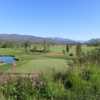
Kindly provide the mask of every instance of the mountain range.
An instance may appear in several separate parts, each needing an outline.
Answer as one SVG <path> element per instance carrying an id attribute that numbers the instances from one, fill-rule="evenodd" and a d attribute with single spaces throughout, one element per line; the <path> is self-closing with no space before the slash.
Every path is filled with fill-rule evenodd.
<path id="1" fill-rule="evenodd" d="M 73 44 L 77 43 L 77 41 L 71 40 L 70 39 L 58 38 L 44 37 L 39 37 L 30 35 L 26 35 L 12 34 L 0 34 L 0 40 L 11 41 L 22 41 L 20 42 L 27 41 L 39 43 L 44 41 L 44 40 L 51 43 L 62 44 L 66 44 L 67 43 L 71 44 L 75 43 Z"/>
<path id="2" fill-rule="evenodd" d="M 69 39 L 60 38 L 54 37 L 56 38 L 46 37 L 48 38 L 44 37 L 39 37 L 30 35 L 26 35 L 12 34 L 0 34 L 0 41 L 4 40 L 7 41 L 20 41 L 18 42 L 22 41 L 21 42 L 27 41 L 39 43 L 43 42 L 44 40 L 51 43 L 62 44 L 70 44 L 83 43 L 93 44 L 96 43 L 100 43 L 100 38 L 96 39 L 92 39 L 87 41 L 82 42 L 84 41 L 76 41 Z"/>

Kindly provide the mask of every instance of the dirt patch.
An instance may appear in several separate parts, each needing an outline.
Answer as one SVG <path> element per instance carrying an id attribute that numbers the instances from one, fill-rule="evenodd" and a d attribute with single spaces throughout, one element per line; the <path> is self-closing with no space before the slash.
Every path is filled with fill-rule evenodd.
<path id="1" fill-rule="evenodd" d="M 47 56 L 61 56 L 65 55 L 61 52 L 51 52 L 47 53 Z"/>

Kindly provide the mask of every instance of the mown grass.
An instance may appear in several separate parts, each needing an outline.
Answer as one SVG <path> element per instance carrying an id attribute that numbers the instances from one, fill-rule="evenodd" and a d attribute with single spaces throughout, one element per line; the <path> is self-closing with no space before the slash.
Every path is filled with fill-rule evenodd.
<path id="1" fill-rule="evenodd" d="M 31 52 L 27 53 L 25 52 L 24 48 L 0 48 L 0 55 L 12 55 L 16 56 L 19 60 L 18 62 L 17 60 L 16 72 L 32 72 L 37 71 L 48 72 L 46 73 L 50 72 L 50 70 L 54 69 L 59 71 L 60 70 L 65 70 L 67 68 L 67 64 L 68 60 L 67 60 L 65 55 L 62 52 L 63 48 L 65 51 L 65 45 L 54 45 L 56 46 L 51 46 L 50 48 L 50 52 L 45 54 L 43 53 L 29 53 Z M 10 73 L 12 65 L 10 64 L 4 64 L 2 65 L 1 63 L 0 67 L 0 71 L 9 71 Z M 75 46 L 72 46 L 69 53 L 71 53 L 75 54 Z M 85 51 L 90 50 L 94 47 L 90 47 L 90 49 L 86 49 L 88 48 L 85 46 L 83 46 L 83 50 Z"/>
<path id="2" fill-rule="evenodd" d="M 31 72 L 38 71 L 46 73 L 50 72 L 50 70 L 54 69 L 59 71 L 62 70 L 66 69 L 67 68 L 66 61 L 61 59 L 55 59 L 47 58 L 43 58 L 41 59 L 34 59 L 29 61 L 21 66 L 16 68 L 16 71 L 19 72 Z"/>
<path id="3" fill-rule="evenodd" d="M 67 64 L 67 61 L 63 58 L 62 60 L 63 55 L 59 55 L 59 52 L 62 53 L 62 51 L 58 51 L 60 52 L 56 51 L 58 52 L 58 56 L 56 57 L 55 55 L 49 56 L 51 55 L 47 56 L 49 54 L 39 53 L 25 53 L 24 49 L 18 49 L 14 48 L 16 49 L 6 48 L 0 48 L 0 54 L 3 55 L 12 55 L 16 56 L 19 60 L 18 62 L 17 60 L 16 72 L 28 72 L 41 71 L 45 73 L 45 72 L 49 73 L 47 72 L 51 72 L 49 71 L 53 69 L 58 70 L 64 70 L 66 68 Z M 11 72 L 12 70 L 11 71 L 12 65 L 10 64 L 6 64 L 2 65 L 1 63 L 0 68 L 0 70 L 6 72 Z M 59 47 L 58 45 L 58 47 L 57 50 Z M 60 49 L 62 48 L 61 46 Z M 52 50 L 51 52 L 53 52 Z"/>

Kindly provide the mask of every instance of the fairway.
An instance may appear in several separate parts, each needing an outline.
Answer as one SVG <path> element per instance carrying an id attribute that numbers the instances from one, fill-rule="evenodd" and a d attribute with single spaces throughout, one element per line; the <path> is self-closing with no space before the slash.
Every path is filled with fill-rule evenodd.
<path id="1" fill-rule="evenodd" d="M 59 71 L 64 70 L 65 69 L 67 65 L 66 64 L 66 60 L 58 59 L 44 58 L 40 59 L 34 59 L 29 61 L 21 66 L 16 68 L 16 72 L 22 72 L 20 73 L 25 72 L 25 73 L 28 72 L 38 72 L 38 71 L 42 72 L 47 73 L 53 70 L 53 69 Z"/>
<path id="2" fill-rule="evenodd" d="M 36 72 L 51 73 L 53 70 L 58 71 L 62 71 L 67 70 L 67 66 L 68 68 L 67 64 L 68 60 L 67 60 L 65 55 L 62 52 L 62 50 L 65 50 L 65 46 L 63 45 L 55 45 L 57 46 L 52 46 L 50 50 L 50 52 L 46 53 L 25 53 L 25 50 L 22 48 L 12 48 L 14 49 L 9 48 L 3 49 L 5 48 L 0 48 L 0 54 L 3 55 L 13 55 L 15 56 L 20 60 L 16 62 L 16 72 L 19 73 L 29 73 Z M 12 72 L 12 65 L 10 64 L 0 64 L 0 72 Z M 73 53 L 73 55 L 75 51 L 75 47 L 71 47 L 70 52 L 71 53 Z M 83 52 L 84 50 L 87 51 L 87 47 L 83 47 Z M 92 49 L 92 48 L 93 47 L 89 48 Z"/>
<path id="3" fill-rule="evenodd" d="M 51 52 L 45 54 L 43 53 L 35 53 L 29 54 L 31 53 L 26 54 L 23 49 L 11 49 L 9 48 L 5 49 L 1 48 L 0 50 L 0 54 L 7 55 L 13 55 L 15 56 L 20 60 L 16 62 L 16 72 L 19 73 L 30 73 L 39 72 L 46 73 L 50 73 L 55 70 L 56 71 L 63 71 L 67 69 L 67 61 L 64 57 L 64 55 L 63 55 L 61 50 L 63 49 L 62 46 L 55 46 L 57 47 L 53 47 Z M 3 72 L 1 71 L 6 72 L 12 72 L 12 65 L 10 64 L 0 64 L 0 71 Z M 58 49 L 57 50 L 57 51 L 54 50 Z"/>

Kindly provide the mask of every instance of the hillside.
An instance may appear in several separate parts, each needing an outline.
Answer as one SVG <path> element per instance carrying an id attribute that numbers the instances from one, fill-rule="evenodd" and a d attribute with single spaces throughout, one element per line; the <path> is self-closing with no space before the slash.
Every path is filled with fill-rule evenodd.
<path id="1" fill-rule="evenodd" d="M 76 41 L 68 39 L 58 38 L 49 38 L 39 37 L 30 35 L 26 35 L 12 34 L 0 34 L 0 40 L 13 41 L 19 41 L 23 42 L 24 41 L 37 42 L 43 42 L 45 40 L 48 42 L 52 43 L 61 44 L 73 44 L 78 43 Z"/>

